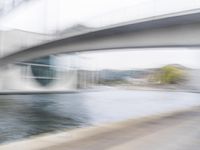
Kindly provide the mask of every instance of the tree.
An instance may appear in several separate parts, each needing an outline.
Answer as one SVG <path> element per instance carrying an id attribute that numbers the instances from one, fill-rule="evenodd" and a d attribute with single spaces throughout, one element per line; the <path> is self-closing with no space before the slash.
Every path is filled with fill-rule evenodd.
<path id="1" fill-rule="evenodd" d="M 175 66 L 171 65 L 167 65 L 167 66 L 162 67 L 156 75 L 156 80 L 163 84 L 176 84 L 182 80 L 183 80 L 184 76 L 184 70 Z"/>

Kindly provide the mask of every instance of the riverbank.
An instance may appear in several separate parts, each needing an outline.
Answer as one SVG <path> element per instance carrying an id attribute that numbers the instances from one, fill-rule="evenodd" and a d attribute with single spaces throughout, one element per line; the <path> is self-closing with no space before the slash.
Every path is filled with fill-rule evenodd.
<path id="1" fill-rule="evenodd" d="M 95 126 L 84 128 L 58 133 L 46 134 L 34 137 L 29 138 L 25 140 L 15 142 L 7 144 L 0 145 L 0 150 L 56 150 L 76 150 L 83 150 L 90 149 L 94 150 L 107 149 L 118 149 L 122 144 L 122 146 L 129 141 L 136 140 L 149 135 L 162 131 L 167 128 L 168 129 L 175 126 L 179 126 L 181 124 L 185 124 L 188 120 L 195 119 L 200 115 L 200 107 L 194 107 L 171 112 L 154 115 L 137 119 L 131 119 L 124 121 L 113 123 L 97 125 Z"/>
<path id="2" fill-rule="evenodd" d="M 129 90 L 133 90 L 134 92 L 134 90 L 149 91 L 159 91 L 174 92 L 180 92 L 195 93 L 200 93 L 200 90 L 198 89 L 188 89 L 190 88 L 186 89 L 176 88 L 162 87 L 146 86 L 116 86 L 116 88 Z"/>
<path id="3" fill-rule="evenodd" d="M 115 86 L 99 86 L 93 87 L 86 89 L 68 90 L 69 91 L 65 90 L 47 90 L 41 91 L 43 90 L 35 91 L 22 91 L 10 90 L 2 91 L 1 90 L 0 95 L 21 95 L 40 94 L 70 94 L 84 92 L 92 92 L 101 91 L 103 89 L 118 89 L 125 90 L 148 91 L 158 91 L 175 92 L 179 92 L 196 93 L 200 93 L 200 90 L 198 89 L 191 89 L 187 88 L 187 89 L 165 87 L 147 86 L 136 86 L 130 85 L 132 86 L 122 85 L 119 85 Z"/>
<path id="4" fill-rule="evenodd" d="M 0 95 L 25 95 L 40 94 L 71 94 L 76 93 L 81 91 L 75 90 L 63 91 L 59 90 L 59 91 L 54 90 L 42 91 L 22 91 L 10 90 L 8 91 L 2 91 L 1 90 Z"/>

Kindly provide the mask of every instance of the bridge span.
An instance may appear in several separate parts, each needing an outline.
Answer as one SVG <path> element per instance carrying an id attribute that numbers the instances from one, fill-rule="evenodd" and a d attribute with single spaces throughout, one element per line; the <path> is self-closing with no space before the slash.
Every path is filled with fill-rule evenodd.
<path id="1" fill-rule="evenodd" d="M 10 63 L 29 60 L 31 59 L 58 53 L 66 53 L 88 51 L 90 51 L 116 49 L 133 48 L 131 49 L 140 48 L 147 48 L 170 47 L 200 47 L 200 10 L 193 10 L 161 16 L 144 19 L 131 22 L 124 23 L 101 28 L 99 28 L 69 36 L 62 39 L 57 40 L 43 44 L 21 50 L 2 57 L 0 60 L 0 66 Z"/>

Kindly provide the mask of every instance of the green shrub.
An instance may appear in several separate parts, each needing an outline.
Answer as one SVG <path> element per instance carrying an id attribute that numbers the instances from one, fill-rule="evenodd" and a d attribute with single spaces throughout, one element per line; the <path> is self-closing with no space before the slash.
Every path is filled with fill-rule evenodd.
<path id="1" fill-rule="evenodd" d="M 171 65 L 167 65 L 169 66 L 165 66 L 161 68 L 159 72 L 156 76 L 157 80 L 159 80 L 160 83 L 165 84 L 175 84 L 179 82 L 183 79 L 184 73 L 185 72 L 181 69 Z"/>

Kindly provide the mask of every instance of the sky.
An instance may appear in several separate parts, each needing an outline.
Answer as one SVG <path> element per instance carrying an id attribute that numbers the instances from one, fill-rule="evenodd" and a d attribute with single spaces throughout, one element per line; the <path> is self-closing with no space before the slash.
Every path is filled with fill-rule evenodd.
<path id="1" fill-rule="evenodd" d="M 190 68 L 199 69 L 200 67 L 200 50 L 192 49 L 179 49 L 157 48 L 156 50 L 154 49 L 143 49 L 145 50 L 139 49 L 133 50 L 129 49 L 116 51 L 112 51 L 103 52 L 105 51 L 97 52 L 93 52 L 79 53 L 76 55 L 62 55 L 58 56 L 57 61 L 57 65 L 62 66 L 62 65 L 67 66 L 75 67 L 83 69 L 93 70 L 110 69 L 122 70 L 133 69 L 138 69 L 155 68 L 164 66 L 170 64 L 179 64 Z"/>
<path id="2" fill-rule="evenodd" d="M 0 18 L 0 29 L 20 29 L 34 32 L 47 33 L 51 33 L 56 31 L 54 30 L 62 30 L 72 26 L 76 24 L 82 24 L 93 27 L 99 27 L 117 23 L 135 20 L 166 14 L 188 10 L 200 8 L 200 0 L 33 0 L 25 3 L 10 13 Z"/>

